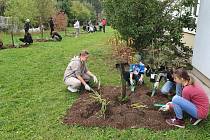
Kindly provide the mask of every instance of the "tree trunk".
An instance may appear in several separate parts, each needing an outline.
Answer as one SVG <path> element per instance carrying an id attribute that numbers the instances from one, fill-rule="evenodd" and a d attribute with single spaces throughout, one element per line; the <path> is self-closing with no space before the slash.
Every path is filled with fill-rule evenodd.
<path id="1" fill-rule="evenodd" d="M 126 96 L 126 81 L 124 80 L 124 76 L 123 76 L 125 72 L 125 69 L 124 64 L 120 64 L 121 80 L 122 87 L 122 91 L 121 96 L 122 94 L 122 98 L 123 100 Z"/>
<path id="2" fill-rule="evenodd" d="M 12 44 L 14 47 L 14 33 L 13 35 L 14 22 L 12 18 L 11 32 Z"/>

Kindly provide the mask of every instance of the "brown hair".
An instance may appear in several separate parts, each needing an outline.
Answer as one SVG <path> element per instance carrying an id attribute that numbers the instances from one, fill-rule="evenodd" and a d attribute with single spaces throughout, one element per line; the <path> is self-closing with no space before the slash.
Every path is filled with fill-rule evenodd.
<path id="1" fill-rule="evenodd" d="M 79 56 L 84 56 L 89 55 L 89 52 L 85 50 L 84 50 L 80 52 Z"/>
<path id="2" fill-rule="evenodd" d="M 189 85 L 194 85 L 195 81 L 194 78 L 189 75 L 187 71 L 182 68 L 178 68 L 180 69 L 175 70 L 174 74 L 175 76 L 176 77 L 180 79 L 182 78 L 183 79 L 189 82 Z"/>

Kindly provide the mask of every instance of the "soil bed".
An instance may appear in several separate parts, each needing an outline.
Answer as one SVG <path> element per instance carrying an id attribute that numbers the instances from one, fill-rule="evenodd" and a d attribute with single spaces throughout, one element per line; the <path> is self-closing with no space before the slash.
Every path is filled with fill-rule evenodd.
<path id="1" fill-rule="evenodd" d="M 79 99 L 75 102 L 67 112 L 66 116 L 64 118 L 63 122 L 66 124 L 73 125 L 94 126 L 103 127 L 107 126 L 116 128 L 120 129 L 133 128 L 148 128 L 154 130 L 165 130 L 172 129 L 175 128 L 166 124 L 165 119 L 173 116 L 172 113 L 161 112 L 157 110 L 160 108 L 154 108 L 154 103 L 164 104 L 168 102 L 168 99 L 164 97 L 159 94 L 153 97 L 147 95 L 151 92 L 146 87 L 142 86 L 136 89 L 135 93 L 131 93 L 128 89 L 127 93 L 129 96 L 129 100 L 123 103 L 119 100 L 121 89 L 122 88 L 118 87 L 107 86 L 109 87 L 102 87 L 99 92 L 101 93 L 102 97 L 106 99 L 110 102 L 107 107 L 105 120 L 100 114 L 99 111 L 101 107 L 99 103 L 98 103 L 86 92 L 81 94 Z M 140 105 L 146 105 L 146 107 L 134 108 L 131 105 L 137 103 Z"/>
<path id="2" fill-rule="evenodd" d="M 49 39 L 34 39 L 34 42 L 53 42 L 53 40 Z"/>

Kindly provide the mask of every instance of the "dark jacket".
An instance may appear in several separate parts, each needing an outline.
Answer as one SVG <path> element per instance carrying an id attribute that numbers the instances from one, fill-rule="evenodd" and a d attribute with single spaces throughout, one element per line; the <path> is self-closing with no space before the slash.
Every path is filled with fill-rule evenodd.
<path id="1" fill-rule="evenodd" d="M 33 43 L 33 41 L 32 37 L 30 33 L 26 33 L 24 36 L 24 38 L 20 38 L 19 40 L 25 43 L 29 44 Z"/>
<path id="2" fill-rule="evenodd" d="M 26 32 L 28 32 L 30 27 L 30 23 L 28 22 L 26 22 L 24 26 L 25 33 Z"/>
<path id="3" fill-rule="evenodd" d="M 60 36 L 57 32 L 53 32 L 52 34 L 52 38 L 58 40 L 56 41 L 61 41 L 62 39 L 61 34 Z"/>
<path id="4" fill-rule="evenodd" d="M 54 29 L 54 23 L 53 19 L 50 19 L 49 22 L 50 28 L 53 29 Z"/>

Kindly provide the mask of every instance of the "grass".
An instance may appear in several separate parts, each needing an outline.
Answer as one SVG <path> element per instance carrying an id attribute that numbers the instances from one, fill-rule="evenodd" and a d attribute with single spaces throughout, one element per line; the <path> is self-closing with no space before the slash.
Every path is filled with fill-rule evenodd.
<path id="1" fill-rule="evenodd" d="M 132 139 L 164 140 L 162 139 L 170 140 L 195 139 L 197 140 L 210 139 L 210 121 L 204 122 L 196 126 L 187 125 L 187 129 L 177 129 L 169 131 L 156 132 L 146 129 L 133 129 L 119 130 L 107 127 L 108 128 L 75 126 L 69 126 L 62 124 L 62 118 L 65 114 L 66 110 L 70 107 L 79 96 L 79 95 L 75 93 L 73 94 L 68 92 L 63 82 L 63 73 L 71 57 L 78 54 L 81 50 L 86 49 L 90 51 L 89 68 L 94 73 L 101 79 L 103 85 L 119 85 L 120 79 L 119 74 L 115 69 L 110 58 L 111 48 L 107 43 L 107 39 L 113 35 L 113 30 L 109 29 L 107 33 L 86 34 L 79 37 L 80 38 L 66 37 L 65 36 L 62 42 L 53 42 L 35 43 L 28 48 L 6 49 L 0 51 L 0 139 L 4 140 L 9 139 L 27 139 L 44 140 L 48 139 L 52 140 L 77 139 L 98 139 L 102 140 L 117 139 L 125 140 Z M 9 43 L 10 37 L 4 34 L 3 39 L 4 42 Z M 16 41 L 19 36 L 16 36 Z"/>

